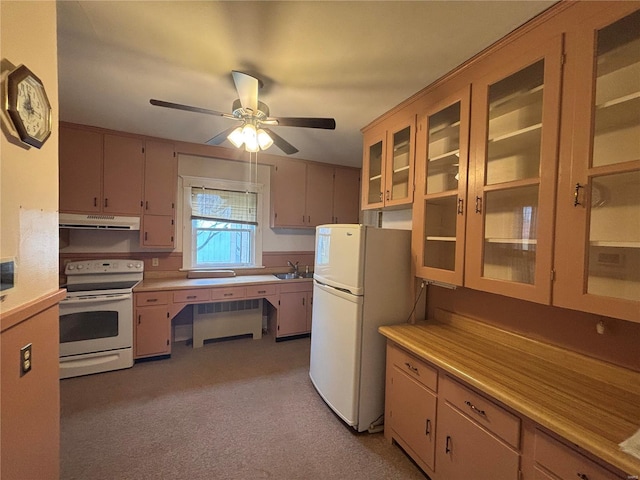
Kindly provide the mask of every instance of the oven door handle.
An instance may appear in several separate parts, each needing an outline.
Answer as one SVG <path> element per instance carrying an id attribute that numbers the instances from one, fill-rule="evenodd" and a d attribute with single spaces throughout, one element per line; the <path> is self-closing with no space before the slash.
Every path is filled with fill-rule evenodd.
<path id="1" fill-rule="evenodd" d="M 128 293 L 124 294 L 97 295 L 87 295 L 75 297 L 67 298 L 63 299 L 60 303 L 65 305 L 93 303 L 106 302 L 117 300 L 126 300 L 132 298 L 132 294 Z"/>

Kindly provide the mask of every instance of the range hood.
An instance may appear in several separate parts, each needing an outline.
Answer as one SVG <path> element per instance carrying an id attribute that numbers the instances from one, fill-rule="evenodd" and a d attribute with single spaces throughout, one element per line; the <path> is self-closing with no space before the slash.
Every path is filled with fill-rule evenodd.
<path id="1" fill-rule="evenodd" d="M 72 214 L 64 213 L 59 213 L 59 228 L 82 229 L 94 229 L 117 230 L 140 230 L 140 217 L 97 215 Z"/>

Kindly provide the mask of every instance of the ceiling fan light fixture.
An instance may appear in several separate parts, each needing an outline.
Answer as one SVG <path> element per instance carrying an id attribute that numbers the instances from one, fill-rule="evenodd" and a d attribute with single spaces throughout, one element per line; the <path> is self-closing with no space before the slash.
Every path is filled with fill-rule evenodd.
<path id="1" fill-rule="evenodd" d="M 244 142 L 243 131 L 242 127 L 238 127 L 232 131 L 228 136 L 227 138 L 236 148 L 240 148 L 242 146 Z"/>
<path id="2" fill-rule="evenodd" d="M 274 142 L 270 135 L 264 130 L 262 129 L 258 129 L 257 132 L 257 139 L 260 149 L 265 150 L 272 146 Z"/>
<path id="3" fill-rule="evenodd" d="M 242 134 L 245 146 L 246 151 L 251 152 L 258 152 L 260 148 L 258 142 L 256 129 L 254 125 L 250 123 L 246 123 L 242 129 Z"/>

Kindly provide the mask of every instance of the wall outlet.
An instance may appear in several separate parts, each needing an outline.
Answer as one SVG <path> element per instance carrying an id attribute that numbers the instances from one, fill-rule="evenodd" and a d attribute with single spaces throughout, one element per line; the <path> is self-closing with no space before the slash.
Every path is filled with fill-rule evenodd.
<path id="1" fill-rule="evenodd" d="M 32 366 L 32 344 L 30 343 L 20 348 L 20 372 L 21 376 L 25 375 L 31 370 Z"/>
<path id="2" fill-rule="evenodd" d="M 157 257 L 153 257 L 152 260 L 152 266 L 155 267 L 159 266 L 159 258 Z"/>

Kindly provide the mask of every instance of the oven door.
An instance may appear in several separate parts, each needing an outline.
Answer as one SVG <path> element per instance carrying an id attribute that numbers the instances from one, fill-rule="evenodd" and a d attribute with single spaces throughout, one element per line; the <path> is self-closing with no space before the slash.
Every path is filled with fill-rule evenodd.
<path id="1" fill-rule="evenodd" d="M 131 293 L 104 295 L 85 295 L 74 297 L 69 297 L 60 302 L 60 357 L 128 348 L 132 348 L 133 338 L 133 302 Z"/>

